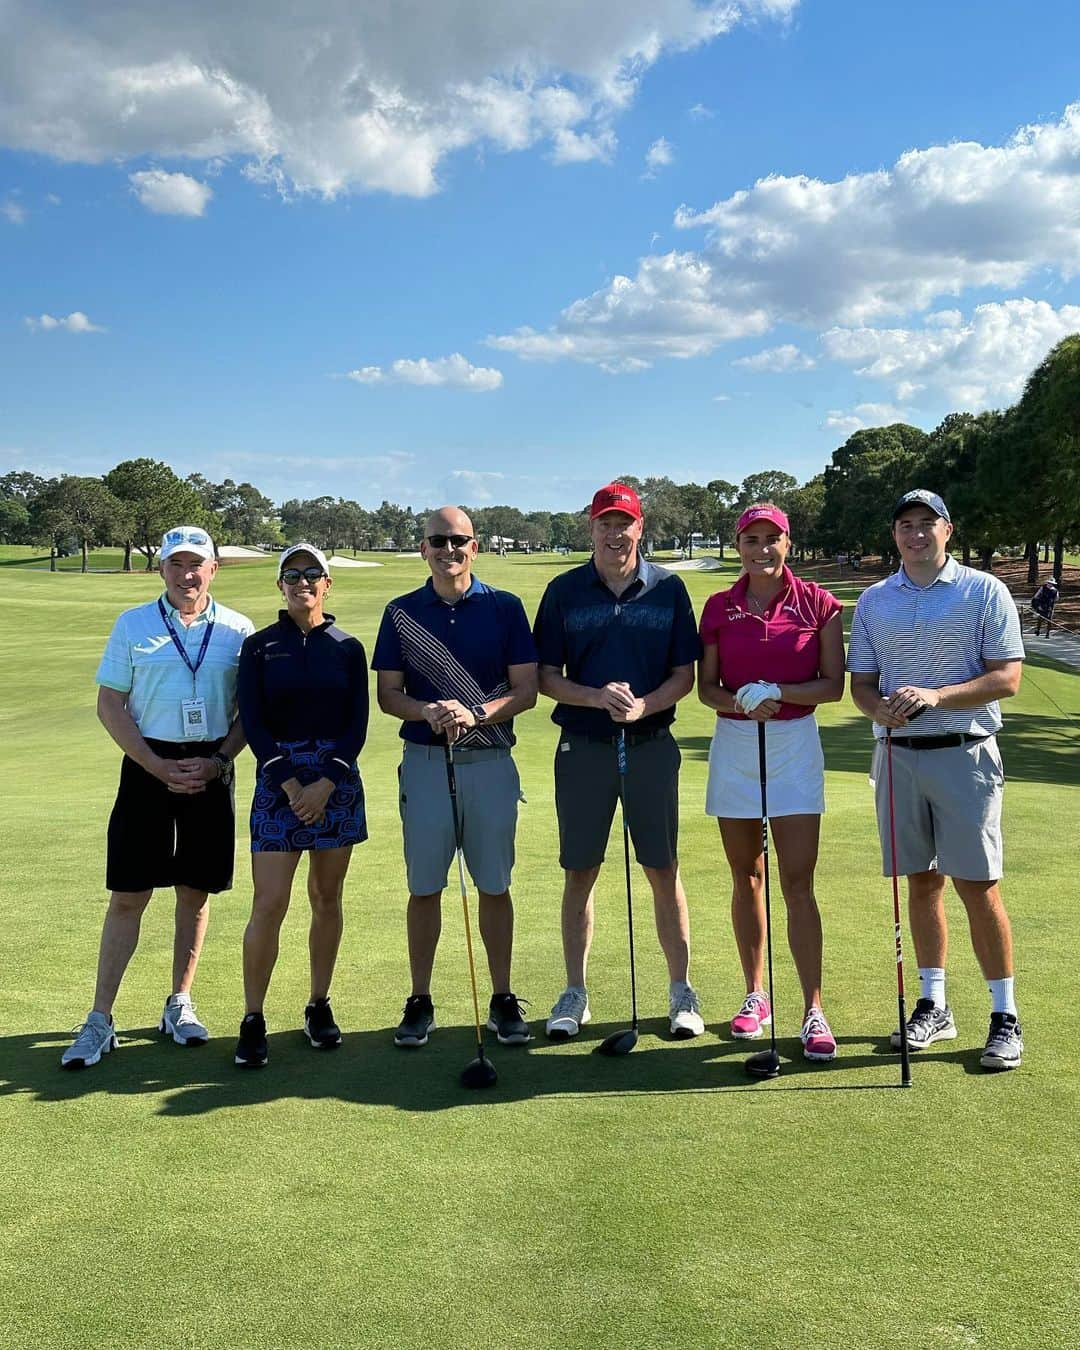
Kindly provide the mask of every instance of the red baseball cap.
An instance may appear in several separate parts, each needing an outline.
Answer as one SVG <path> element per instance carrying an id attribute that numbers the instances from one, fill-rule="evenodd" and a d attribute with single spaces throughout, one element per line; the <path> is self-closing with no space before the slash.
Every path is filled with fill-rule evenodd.
<path id="1" fill-rule="evenodd" d="M 594 520 L 604 514 L 617 511 L 622 512 L 638 520 L 642 520 L 642 509 L 638 494 L 629 486 L 619 483 L 611 483 L 598 490 L 593 497 L 590 514 L 590 520 Z"/>
<path id="2" fill-rule="evenodd" d="M 735 532 L 736 538 L 753 523 L 760 520 L 766 520 L 776 525 L 778 529 L 790 535 L 790 528 L 788 518 L 784 512 L 775 506 L 757 504 L 749 507 L 743 512 L 737 523 Z"/>

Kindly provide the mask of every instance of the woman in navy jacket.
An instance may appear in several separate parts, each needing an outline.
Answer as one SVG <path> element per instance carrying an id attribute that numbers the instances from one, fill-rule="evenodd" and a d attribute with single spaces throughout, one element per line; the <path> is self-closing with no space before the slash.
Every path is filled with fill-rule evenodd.
<path id="1" fill-rule="evenodd" d="M 342 891 L 353 845 L 367 839 L 363 791 L 356 760 L 366 738 L 368 718 L 367 662 L 361 642 L 339 628 L 322 606 L 332 583 L 326 558 L 317 547 L 303 542 L 286 549 L 280 557 L 277 584 L 287 605 L 275 623 L 249 636 L 241 648 L 238 690 L 240 719 L 258 765 L 250 822 L 254 893 L 252 914 L 244 936 L 244 977 L 246 1008 L 234 1062 L 247 1068 L 264 1065 L 268 1054 L 263 1004 L 278 951 L 279 931 L 290 902 L 292 882 L 302 852 L 309 852 L 308 891 L 312 912 L 310 932 L 311 996 L 304 1013 L 304 1031 L 314 1048 L 333 1048 L 342 1040 L 329 1003 L 329 991 L 342 931 Z"/>

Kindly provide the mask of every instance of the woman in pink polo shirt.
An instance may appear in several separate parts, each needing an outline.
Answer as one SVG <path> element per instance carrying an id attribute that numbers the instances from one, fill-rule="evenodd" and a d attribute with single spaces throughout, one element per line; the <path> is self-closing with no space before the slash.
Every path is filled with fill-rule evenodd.
<path id="1" fill-rule="evenodd" d="M 821 1007 L 822 929 L 813 885 L 824 800 L 824 761 L 813 711 L 816 705 L 842 698 L 844 654 L 840 601 L 823 588 L 796 578 L 785 563 L 791 545 L 787 515 L 770 502 L 750 506 L 737 521 L 736 545 L 744 571 L 733 587 L 708 599 L 699 625 L 704 650 L 698 678 L 699 698 L 718 713 L 710 752 L 706 813 L 716 816 L 733 879 L 732 920 L 747 989 L 746 999 L 731 1025 L 736 1038 L 755 1039 L 771 1024 L 772 1012 L 763 984 L 765 933 L 761 807 L 757 723 L 767 723 L 766 748 L 768 811 L 788 918 L 788 939 L 806 1002 L 801 1037 L 808 1060 L 833 1060 L 837 1046 Z"/>

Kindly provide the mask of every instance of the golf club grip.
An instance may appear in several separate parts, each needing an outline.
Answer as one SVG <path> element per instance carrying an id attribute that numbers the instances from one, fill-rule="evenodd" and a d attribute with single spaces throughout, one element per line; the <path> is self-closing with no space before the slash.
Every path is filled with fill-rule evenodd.
<path id="1" fill-rule="evenodd" d="M 619 775 L 625 778 L 627 771 L 627 762 L 626 735 L 625 730 L 620 730 L 616 742 L 617 767 Z"/>

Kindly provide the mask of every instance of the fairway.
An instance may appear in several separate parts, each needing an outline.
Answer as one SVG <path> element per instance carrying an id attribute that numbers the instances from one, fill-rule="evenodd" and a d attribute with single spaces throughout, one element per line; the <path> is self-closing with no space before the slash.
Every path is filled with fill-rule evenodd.
<path id="1" fill-rule="evenodd" d="M 797 1038 L 802 1012 L 775 883 L 778 1081 L 752 1084 L 741 1067 L 748 1048 L 727 1035 L 743 993 L 728 913 L 730 886 L 715 823 L 702 814 L 712 714 L 692 696 L 680 705 L 682 867 L 692 919 L 693 973 L 708 1031 L 689 1043 L 668 1037 L 666 976 L 643 877 L 635 871 L 641 1042 L 629 1057 L 607 1060 L 591 1052 L 630 1017 L 621 846 L 616 824 L 600 882 L 589 986 L 594 1022 L 570 1045 L 547 1043 L 541 1023 L 563 983 L 549 701 L 516 722 L 523 792 L 515 876 L 515 992 L 529 1001 L 535 1039 L 523 1050 L 487 1042 L 500 1081 L 485 1095 L 464 1092 L 457 1075 L 476 1051 L 459 902 L 452 873 L 433 993 L 440 1027 L 421 1052 L 396 1051 L 391 1037 L 408 990 L 396 777 L 398 725 L 374 711 L 362 760 L 370 841 L 356 849 L 345 893 L 346 930 L 332 995 L 345 1042 L 337 1053 L 314 1053 L 299 1031 L 308 990 L 303 865 L 266 1008 L 271 1062 L 254 1074 L 232 1065 L 242 1002 L 240 948 L 251 895 L 246 845 L 253 762 L 246 753 L 237 764 L 238 859 L 234 891 L 212 901 L 209 935 L 194 994 L 212 1041 L 185 1051 L 155 1033 L 170 974 L 172 896 L 156 894 L 116 1007 L 121 1049 L 84 1073 L 61 1073 L 59 1053 L 89 1006 L 104 904 L 104 838 L 121 756 L 94 716 L 94 672 L 115 615 L 160 593 L 157 574 L 56 575 L 15 564 L 12 549 L 0 557 L 0 665 L 6 825 L 0 886 L 4 939 L 0 956 L 0 1132 L 7 1160 L 0 1198 L 0 1347 L 85 1347 L 659 1347 L 985 1347 L 990 1350 L 1077 1346 L 1080 1197 L 1075 1175 L 1080 1029 L 1076 997 L 1077 886 L 1074 847 L 1080 802 L 1080 675 L 1041 657 L 1004 713 L 1006 900 L 1013 922 L 1026 1055 L 1020 1071 L 990 1076 L 978 1067 L 990 1006 L 953 893 L 949 992 L 960 1038 L 913 1056 L 914 1089 L 903 1093 L 888 1039 L 896 1014 L 890 882 L 881 876 L 868 775 L 872 731 L 848 699 L 820 710 L 829 797 L 817 886 L 825 933 L 825 1008 L 840 1046 L 834 1065 L 806 1064 Z M 382 554 L 380 568 L 338 569 L 328 608 L 370 651 L 385 601 L 426 578 L 421 561 Z M 271 563 L 223 566 L 215 595 L 263 626 L 278 610 Z M 521 595 L 531 619 L 546 581 L 577 559 L 480 556 L 477 575 Z M 722 572 L 683 574 L 696 610 L 736 574 L 730 561 Z M 858 589 L 836 586 L 849 617 Z M 909 1008 L 918 988 L 908 939 Z"/>

